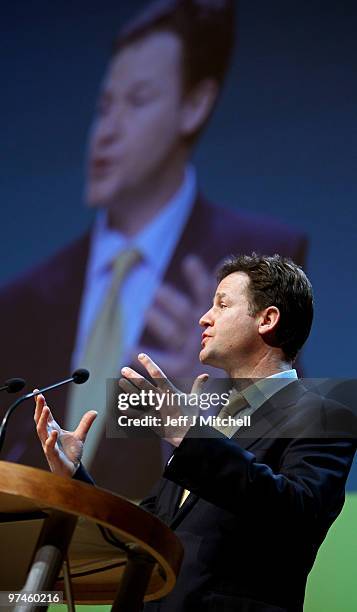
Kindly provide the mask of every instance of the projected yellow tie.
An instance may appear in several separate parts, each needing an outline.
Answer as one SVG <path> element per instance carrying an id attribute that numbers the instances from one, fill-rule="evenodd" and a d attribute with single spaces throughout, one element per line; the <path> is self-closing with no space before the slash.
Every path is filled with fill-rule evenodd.
<path id="1" fill-rule="evenodd" d="M 122 335 L 122 311 L 119 299 L 120 290 L 128 272 L 140 261 L 140 253 L 135 249 L 128 249 L 120 254 L 113 264 L 113 278 L 107 295 L 104 299 L 102 306 L 90 332 L 83 354 L 80 361 L 80 366 L 88 369 L 91 375 L 88 382 L 82 386 L 72 384 L 67 408 L 66 429 L 71 430 L 75 429 L 83 414 L 88 410 L 93 409 L 98 411 L 98 415 L 84 446 L 83 460 L 88 466 L 93 458 L 105 426 L 106 410 L 106 379 L 118 376 L 118 367 L 123 350 Z"/>

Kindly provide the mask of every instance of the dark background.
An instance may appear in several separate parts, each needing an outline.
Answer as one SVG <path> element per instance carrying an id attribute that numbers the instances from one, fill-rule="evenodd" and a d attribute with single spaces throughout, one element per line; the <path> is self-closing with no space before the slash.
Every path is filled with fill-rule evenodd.
<path id="1" fill-rule="evenodd" d="M 357 3 L 353 1 L 329 0 L 241 0 L 238 18 L 239 39 L 233 64 L 217 111 L 197 149 L 195 157 L 201 187 L 208 197 L 225 205 L 273 215 L 303 229 L 310 238 L 308 270 L 315 289 L 316 315 L 313 331 L 304 352 L 305 372 L 310 377 L 357 377 L 355 352 L 357 299 L 356 276 L 357 189 L 356 185 L 357 31 Z M 147 2 L 136 0 L 81 0 L 60 2 L 13 0 L 2 3 L 1 32 L 1 203 L 0 282 L 4 283 L 50 254 L 82 232 L 93 216 L 82 205 L 83 174 L 85 143 L 98 89 L 108 58 L 112 41 L 121 23 Z M 356 473 L 350 480 L 350 487 L 357 489 Z"/>

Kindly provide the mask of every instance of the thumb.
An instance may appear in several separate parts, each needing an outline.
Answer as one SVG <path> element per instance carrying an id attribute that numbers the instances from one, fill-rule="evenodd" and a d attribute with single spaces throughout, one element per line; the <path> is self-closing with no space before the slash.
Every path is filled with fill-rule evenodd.
<path id="1" fill-rule="evenodd" d="M 98 412 L 92 410 L 85 413 L 82 418 L 75 431 L 74 430 L 74 434 L 77 438 L 83 442 L 85 441 L 87 434 L 89 430 L 97 416 Z"/>
<path id="2" fill-rule="evenodd" d="M 191 391 L 192 394 L 197 394 L 199 395 L 202 391 L 203 387 L 206 383 L 209 378 L 209 374 L 206 373 L 198 375 L 194 381 Z"/>

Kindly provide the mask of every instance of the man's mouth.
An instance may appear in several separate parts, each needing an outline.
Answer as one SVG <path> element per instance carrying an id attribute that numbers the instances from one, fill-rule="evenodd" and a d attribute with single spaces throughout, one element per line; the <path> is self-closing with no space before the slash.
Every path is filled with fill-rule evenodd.
<path id="1" fill-rule="evenodd" d="M 203 334 L 202 337 L 201 346 L 204 346 L 206 342 L 210 337 L 209 335 L 205 334 Z"/>
<path id="2" fill-rule="evenodd" d="M 112 162 L 105 158 L 95 158 L 90 164 L 90 175 L 95 178 L 100 178 L 106 175 L 111 172 L 112 166 Z"/>

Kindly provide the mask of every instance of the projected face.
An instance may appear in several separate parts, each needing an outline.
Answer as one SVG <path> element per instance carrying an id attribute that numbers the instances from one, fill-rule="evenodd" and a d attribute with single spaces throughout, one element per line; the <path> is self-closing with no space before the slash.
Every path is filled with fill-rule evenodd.
<path id="1" fill-rule="evenodd" d="M 170 163 L 171 158 L 176 155 L 180 140 L 183 104 L 181 70 L 181 43 L 178 37 L 168 32 L 158 32 L 150 34 L 120 50 L 112 60 L 104 80 L 96 114 L 90 135 L 88 161 L 88 174 L 86 190 L 87 203 L 91 206 L 115 206 L 120 203 L 121 196 L 136 190 L 143 190 L 153 181 L 157 181 Z"/>

